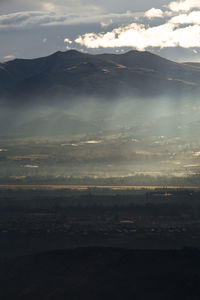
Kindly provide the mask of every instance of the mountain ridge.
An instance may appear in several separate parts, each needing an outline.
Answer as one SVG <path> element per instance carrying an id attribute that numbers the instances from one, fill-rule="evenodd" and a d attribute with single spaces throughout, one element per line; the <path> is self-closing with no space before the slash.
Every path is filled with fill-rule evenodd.
<path id="1" fill-rule="evenodd" d="M 195 64 L 174 62 L 160 56 L 150 53 L 152 52 L 132 50 L 122 54 L 92 54 L 76 51 L 78 50 L 70 50 L 64 52 L 58 51 L 48 56 L 34 59 L 16 59 L 8 62 L 0 63 L 0 95 L 10 99 L 14 98 L 41 97 L 62 97 L 64 98 L 85 96 L 89 95 L 93 96 L 114 97 L 124 94 L 129 94 L 135 96 L 158 96 L 162 94 L 172 95 L 190 93 L 198 93 L 200 86 L 200 68 Z"/>

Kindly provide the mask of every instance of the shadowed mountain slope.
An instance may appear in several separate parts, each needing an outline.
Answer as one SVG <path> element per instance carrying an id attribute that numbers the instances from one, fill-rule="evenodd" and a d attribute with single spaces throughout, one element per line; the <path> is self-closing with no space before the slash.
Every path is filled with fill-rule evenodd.
<path id="1" fill-rule="evenodd" d="M 74 96 L 96 96 L 115 97 L 120 95 L 155 96 L 163 94 L 178 95 L 188 93 L 197 93 L 200 86 L 200 69 L 194 64 L 182 64 L 173 62 L 148 52 L 130 51 L 124 54 L 119 55 L 111 54 L 93 55 L 79 52 L 75 50 L 71 50 L 66 52 L 57 52 L 49 56 L 30 60 L 26 59 L 18 59 L 0 64 L 0 86 L 1 90 L 0 94 L 5 97 L 14 98 L 18 97 L 27 101 L 27 97 L 54 98 L 59 96 L 65 99 Z"/>

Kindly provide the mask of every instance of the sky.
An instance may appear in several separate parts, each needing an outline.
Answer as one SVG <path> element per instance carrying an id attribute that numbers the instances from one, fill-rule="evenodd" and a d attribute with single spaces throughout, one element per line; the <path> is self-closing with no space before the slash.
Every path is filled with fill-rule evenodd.
<path id="1" fill-rule="evenodd" d="M 71 49 L 75 49 L 92 53 L 103 53 L 107 52 L 118 53 L 123 53 L 129 50 L 134 49 L 141 51 L 147 50 L 173 60 L 178 61 L 196 61 L 200 62 L 200 0 L 183 0 L 179 1 L 159 0 L 124 0 L 122 1 L 110 0 L 11 0 L 0 0 L 0 61 L 6 61 L 16 58 L 34 58 L 48 55 L 57 51 L 65 51 Z"/>

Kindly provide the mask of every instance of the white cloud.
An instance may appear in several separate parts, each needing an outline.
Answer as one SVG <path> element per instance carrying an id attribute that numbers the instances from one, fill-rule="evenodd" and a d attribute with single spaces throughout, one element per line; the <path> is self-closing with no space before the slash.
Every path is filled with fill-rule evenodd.
<path id="1" fill-rule="evenodd" d="M 65 43 L 72 44 L 72 42 L 69 38 L 65 38 L 64 41 Z"/>
<path id="2" fill-rule="evenodd" d="M 150 19 L 155 18 L 163 18 L 164 16 L 164 14 L 162 10 L 160 9 L 153 8 L 145 12 L 145 16 Z"/>
<path id="3" fill-rule="evenodd" d="M 165 45 L 169 43 L 171 35 L 173 31 L 174 25 L 172 24 L 166 24 L 154 27 L 147 28 L 141 24 L 133 23 L 127 26 L 117 28 L 110 32 L 97 34 L 93 33 L 89 33 L 79 37 L 74 41 L 77 43 L 88 48 L 105 48 L 128 47 L 133 47 L 139 50 L 143 50 L 149 46 L 154 47 L 165 47 Z"/>
<path id="4" fill-rule="evenodd" d="M 183 28 L 180 28 L 176 29 L 173 33 L 173 39 L 178 42 L 178 46 L 185 48 L 191 48 L 200 47 L 200 26 L 198 25 L 194 25 Z"/>
<path id="5" fill-rule="evenodd" d="M 176 16 L 172 18 L 171 19 L 169 22 L 175 24 L 200 24 L 200 11 L 194 11 L 188 14 L 181 14 Z"/>
<path id="6" fill-rule="evenodd" d="M 161 48 L 172 47 L 179 47 L 187 48 L 200 47 L 200 26 L 198 25 L 189 26 L 182 28 L 177 28 L 175 24 L 170 23 L 166 23 L 158 26 L 150 27 L 146 27 L 141 24 L 133 23 L 127 26 L 121 27 L 115 29 L 110 32 L 97 34 L 93 33 L 88 33 L 84 35 L 78 37 L 75 41 L 77 43 L 88 48 L 106 48 L 129 47 L 133 47 L 139 50 L 144 50 L 149 47 L 157 47 Z"/>
<path id="7" fill-rule="evenodd" d="M 15 55 L 8 55 L 4 57 L 4 61 L 14 60 L 16 58 Z"/>
<path id="8" fill-rule="evenodd" d="M 200 0 L 184 0 L 182 1 L 177 1 L 171 2 L 168 6 L 171 11 L 165 9 L 164 11 L 160 9 L 153 8 L 145 12 L 145 16 L 149 19 L 156 18 L 161 18 L 164 20 L 163 24 L 151 26 L 150 24 L 140 24 L 135 22 L 129 25 L 119 27 L 105 33 L 87 33 L 77 38 L 75 42 L 87 48 L 107 48 L 130 47 L 140 50 L 144 50 L 150 47 L 157 47 L 161 48 L 176 47 L 191 48 L 200 47 L 200 10 L 192 11 L 189 10 L 200 7 Z M 180 13 L 182 11 L 188 11 L 188 14 Z"/>
<path id="9" fill-rule="evenodd" d="M 67 45 L 66 48 L 67 50 L 71 50 L 72 48 L 71 47 Z"/>
<path id="10" fill-rule="evenodd" d="M 162 48 L 179 46 L 186 48 L 200 47 L 200 9 L 200 0 L 186 0 L 170 2 L 167 10 L 166 6 L 162 9 L 152 8 L 144 13 L 134 13 L 130 11 L 123 13 L 106 13 L 98 6 L 88 4 L 83 6 L 83 0 L 66 0 L 40 1 L 40 11 L 28 11 L 13 13 L 5 15 L 0 15 L 0 31 L 7 30 L 27 29 L 28 28 L 55 26 L 63 26 L 77 24 L 100 24 L 103 32 L 111 24 L 126 24 L 132 22 L 131 24 L 118 27 L 115 25 L 116 28 L 107 32 L 93 33 L 87 33 L 76 38 L 75 42 L 88 48 L 109 48 L 132 47 L 142 51 L 150 47 L 157 47 Z M 70 47 L 73 41 L 66 38 L 65 41 L 67 47 Z M 156 20 L 156 25 L 152 25 L 151 19 L 160 18 L 163 20 Z M 44 44 L 47 40 L 43 39 Z M 142 18 L 145 16 L 147 19 Z"/>
<path id="11" fill-rule="evenodd" d="M 111 19 L 109 20 L 106 22 L 107 21 L 103 22 L 104 21 L 100 22 L 101 27 L 103 28 L 107 27 L 113 23 L 113 20 Z"/>
<path id="12" fill-rule="evenodd" d="M 172 2 L 168 5 L 169 9 L 173 11 L 174 12 L 186 11 L 190 11 L 192 9 L 196 8 L 200 8 L 200 0 L 183 0 L 181 1 L 174 1 Z"/>

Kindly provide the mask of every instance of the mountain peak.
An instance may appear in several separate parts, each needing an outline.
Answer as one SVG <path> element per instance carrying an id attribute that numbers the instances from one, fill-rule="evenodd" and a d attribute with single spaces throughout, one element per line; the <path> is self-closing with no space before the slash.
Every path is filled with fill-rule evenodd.
<path id="1" fill-rule="evenodd" d="M 72 50 L 68 50 L 66 53 L 68 54 L 75 55 L 85 54 L 75 49 L 70 49 Z"/>
<path id="2" fill-rule="evenodd" d="M 66 51 L 58 51 L 50 55 L 49 57 L 50 57 L 54 58 L 52 57 L 60 58 L 58 57 L 62 58 L 70 56 L 76 57 L 77 56 L 83 55 L 83 53 L 78 51 L 74 49 Z"/>
<path id="3" fill-rule="evenodd" d="M 49 56 L 30 60 L 21 60 L 9 62 L 9 64 L 1 65 L 0 74 L 0 87 L 5 94 L 9 94 L 14 98 L 17 94 L 19 97 L 30 95 L 45 98 L 50 95 L 66 97 L 77 95 L 102 95 L 115 97 L 123 92 L 138 96 L 139 95 L 159 95 L 164 93 L 175 94 L 187 91 L 191 93 L 191 89 L 196 90 L 200 85 L 200 69 L 186 64 L 176 63 L 161 57 L 150 52 L 133 50 L 119 55 L 115 54 L 99 54 L 93 55 L 72 49 L 64 52 L 59 51 Z"/>
<path id="4" fill-rule="evenodd" d="M 77 56 L 85 54 L 85 53 L 79 51 L 74 49 L 70 49 L 72 50 L 62 51 L 58 51 L 51 55 L 56 56 L 61 56 L 70 55 Z"/>

